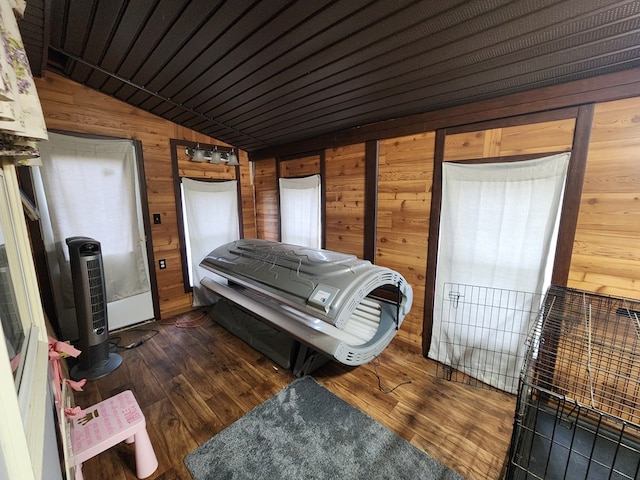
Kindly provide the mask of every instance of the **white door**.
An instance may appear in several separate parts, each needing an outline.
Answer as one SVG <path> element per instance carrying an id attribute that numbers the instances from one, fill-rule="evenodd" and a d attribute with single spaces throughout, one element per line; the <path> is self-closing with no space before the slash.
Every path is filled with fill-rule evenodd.
<path id="1" fill-rule="evenodd" d="M 442 200 L 434 308 L 434 326 L 429 356 L 499 389 L 515 393 L 525 347 L 524 341 L 535 315 L 516 315 L 512 312 L 537 312 L 537 307 L 528 305 L 544 293 L 550 282 L 566 174 L 570 153 L 565 153 L 528 161 L 485 164 L 443 163 Z M 468 292 L 478 292 L 459 300 L 466 308 L 458 308 L 459 287 L 450 290 L 449 285 L 472 286 Z M 520 295 L 502 294 L 507 291 L 524 293 Z"/>
<path id="2" fill-rule="evenodd" d="M 109 330 L 117 329 L 154 318 L 152 293 L 150 287 L 148 262 L 146 252 L 146 239 L 143 222 L 135 148 L 132 140 L 98 139 L 49 133 L 50 141 L 41 143 L 42 166 L 34 170 L 34 181 L 57 313 L 63 339 L 77 339 L 77 327 L 69 262 L 69 252 L 64 239 L 74 236 L 88 237 L 100 242 L 105 273 Z"/>

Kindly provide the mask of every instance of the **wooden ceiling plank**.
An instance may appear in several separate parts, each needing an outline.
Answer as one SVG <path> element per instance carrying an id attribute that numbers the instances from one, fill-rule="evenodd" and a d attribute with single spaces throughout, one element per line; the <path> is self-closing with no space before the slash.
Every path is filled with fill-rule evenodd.
<path id="1" fill-rule="evenodd" d="M 210 16 L 203 16 L 203 12 L 200 12 L 200 23 L 194 33 L 171 58 L 171 62 L 165 65 L 148 83 L 149 88 L 160 93 L 166 97 L 172 97 L 213 62 L 215 58 L 208 57 L 203 54 L 219 37 L 229 32 L 229 27 L 240 20 L 246 12 L 247 6 L 246 2 L 238 2 L 232 1 L 223 3 L 216 12 L 208 12 Z M 218 54 L 224 54 L 221 50 Z"/>
<path id="2" fill-rule="evenodd" d="M 65 28 L 63 32 L 61 47 L 64 51 L 80 56 L 83 54 L 86 42 L 86 38 L 91 28 L 94 21 L 95 1 L 88 1 L 79 3 L 75 2 L 70 3 L 67 11 L 67 15 L 65 19 Z M 66 73 L 72 78 L 77 66 L 76 62 L 71 62 L 66 65 L 69 67 Z"/>
<path id="3" fill-rule="evenodd" d="M 243 120 L 259 118 L 263 113 L 280 116 L 282 112 L 277 110 L 280 104 L 289 108 L 300 98 L 304 103 L 315 97 L 328 98 L 327 92 L 340 93 L 335 90 L 335 85 L 340 85 L 342 92 L 354 92 L 360 89 L 367 89 L 367 96 L 371 95 L 372 88 L 383 90 L 402 82 L 408 83 L 412 81 L 421 82 L 421 88 L 427 88 L 430 84 L 439 82 L 438 76 L 445 78 L 455 78 L 457 74 L 464 75 L 474 75 L 483 69 L 490 70 L 502 64 L 519 61 L 528 56 L 522 50 L 528 45 L 539 48 L 537 52 L 531 50 L 530 55 L 539 55 L 544 51 L 552 48 L 547 42 L 549 36 L 542 32 L 534 37 L 523 32 L 518 24 L 516 30 L 522 33 L 515 39 L 498 37 L 494 32 L 483 32 L 463 38 L 459 44 L 448 44 L 434 49 L 421 46 L 422 52 L 408 48 L 410 55 L 404 53 L 399 62 L 399 52 L 395 51 L 375 56 L 368 63 L 358 65 L 359 76 L 349 79 L 348 75 L 354 75 L 349 68 L 317 82 L 306 82 L 297 92 L 294 84 L 287 84 L 286 98 L 278 97 L 269 102 L 269 98 L 273 96 L 273 92 L 259 97 L 247 96 L 255 101 L 243 108 L 237 106 L 233 117 L 218 112 L 220 118 L 244 128 Z M 553 8 L 540 19 L 533 19 L 532 24 L 538 24 L 549 17 L 560 18 L 560 12 Z M 244 119 L 237 116 L 244 111 Z M 457 73 L 458 68 L 468 70 Z M 433 82 L 428 81 L 431 76 L 435 77 Z M 579 43 L 585 40 L 579 37 Z M 487 61 L 492 64 L 484 66 Z"/>
<path id="4" fill-rule="evenodd" d="M 273 145 L 286 144 L 298 141 L 308 135 L 311 130 L 321 135 L 336 131 L 345 130 L 377 121 L 366 104 L 363 104 L 362 109 L 349 109 L 347 114 L 340 117 L 334 115 L 314 116 L 313 120 L 306 122 L 302 121 L 298 124 L 285 127 L 279 124 L 277 128 L 272 128 L 265 131 L 245 130 L 248 134 L 269 138 Z M 465 98 L 469 99 L 469 103 L 481 102 L 496 97 L 491 94 L 483 94 L 477 91 L 472 93 L 466 93 Z M 428 109 L 416 109 L 414 115 L 427 111 L 435 111 L 452 106 L 444 100 L 443 103 Z M 391 119 L 388 112 L 383 112 L 379 117 L 378 122 L 383 122 Z M 636 60 L 633 64 L 624 67 L 625 70 L 629 68 L 640 67 L 640 60 Z M 576 81 L 582 77 L 572 76 L 566 81 Z M 522 92 L 521 90 L 506 91 L 510 94 Z M 610 71 L 610 67 L 605 70 L 596 73 L 603 74 Z M 550 86 L 541 84 L 539 88 Z M 590 78 L 586 74 L 583 78 Z M 297 126 L 302 125 L 304 129 Z"/>
<path id="5" fill-rule="evenodd" d="M 555 52 L 540 58 L 537 65 L 529 61 L 527 65 L 522 62 L 506 65 L 501 68 L 494 67 L 484 71 L 468 71 L 464 76 L 447 78 L 443 75 L 438 83 L 426 85 L 419 80 L 413 83 L 397 85 L 390 83 L 389 88 L 376 92 L 370 91 L 366 99 L 353 95 L 351 91 L 329 99 L 319 96 L 310 96 L 299 102 L 293 102 L 287 105 L 288 111 L 276 109 L 266 116 L 257 115 L 252 119 L 253 125 L 246 123 L 235 124 L 240 128 L 256 135 L 264 135 L 259 126 L 270 129 L 270 117 L 277 115 L 279 129 L 328 116 L 338 111 L 345 112 L 352 118 L 371 108 L 380 109 L 379 118 L 391 118 L 398 116 L 398 112 L 406 112 L 413 108 L 414 112 L 430 110 L 453 103 L 457 97 L 478 99 L 492 94 L 496 91 L 505 91 L 510 93 L 531 87 L 531 76 L 535 75 L 538 79 L 536 87 L 545 86 L 556 83 L 564 75 L 574 75 L 579 77 L 584 72 L 589 72 L 593 67 L 588 64 L 594 60 L 587 52 L 569 54 L 575 58 L 571 61 Z M 611 62 L 615 55 L 629 56 L 625 47 L 620 52 L 604 51 L 601 62 Z M 628 47 L 638 44 L 638 36 L 629 34 L 626 44 Z M 472 84 L 476 93 L 465 91 Z M 631 57 L 639 57 L 640 49 L 636 51 Z M 527 71 L 527 66 L 533 70 Z"/>
<path id="6" fill-rule="evenodd" d="M 171 27 L 167 30 L 162 39 L 144 58 L 140 59 L 140 67 L 131 80 L 142 85 L 147 85 L 151 88 L 158 90 L 170 79 L 171 72 L 166 70 L 177 67 L 168 67 L 175 58 L 181 58 L 179 53 L 196 33 L 205 19 L 217 13 L 223 0 L 214 1 L 210 0 L 192 0 L 183 10 Z M 157 78 L 163 73 L 167 79 L 164 83 Z"/>
<path id="7" fill-rule="evenodd" d="M 151 15 L 155 4 L 155 0 L 138 0 L 134 2 L 125 2 L 118 21 L 113 27 L 110 32 L 110 36 L 106 39 L 102 38 L 102 42 L 106 43 L 106 47 L 102 55 L 98 64 L 102 68 L 111 72 L 117 72 L 132 44 L 139 36 L 145 23 Z M 96 79 L 100 77 L 96 71 L 87 81 L 87 85 L 98 90 L 103 91 L 108 94 L 112 94 L 112 91 L 105 89 L 105 84 L 97 84 Z M 97 21 L 103 21 L 101 18 Z"/>
<path id="8" fill-rule="evenodd" d="M 188 0 L 161 0 L 146 23 L 140 35 L 131 46 L 124 60 L 116 73 L 123 78 L 134 79 L 144 62 L 165 38 L 169 30 L 181 16 L 186 4 Z M 120 92 L 114 92 L 118 97 L 125 98 Z"/>
<path id="9" fill-rule="evenodd" d="M 427 10 L 422 2 L 404 9 L 396 8 L 390 16 L 378 19 L 367 28 L 346 35 L 343 42 L 337 42 L 321 51 L 313 58 L 307 60 L 315 64 L 310 74 L 300 74 L 308 71 L 304 63 L 291 63 L 289 68 L 276 78 L 271 79 L 273 86 L 260 97 L 248 95 L 252 99 L 258 99 L 259 104 L 248 107 L 252 112 L 259 113 L 261 105 L 267 111 L 272 109 L 266 104 L 271 98 L 276 102 L 289 102 L 297 98 L 304 98 L 309 92 L 302 91 L 309 86 L 315 92 L 327 91 L 327 88 L 342 88 L 343 83 L 355 77 L 377 74 L 379 78 L 400 75 L 403 71 L 397 64 L 404 61 L 414 66 L 428 66 L 433 62 L 430 52 L 442 45 L 450 45 L 454 34 L 463 37 L 482 32 L 488 26 L 480 24 L 474 25 L 474 17 L 469 14 L 473 7 L 464 2 L 436 16 L 432 3 Z M 220 105 L 219 117 L 227 121 L 228 106 Z M 222 94 L 237 99 L 246 98 L 232 90 Z M 464 25 L 457 25 L 453 19 L 468 17 Z M 452 6 L 438 1 L 439 8 Z M 234 105 L 234 110 L 239 112 L 239 105 Z M 452 52 L 449 48 L 447 58 L 451 57 Z M 325 57 L 332 61 L 323 61 Z"/>
<path id="10" fill-rule="evenodd" d="M 275 97 L 279 100 L 296 90 L 296 85 L 315 84 L 326 78 L 330 79 L 340 73 L 342 67 L 360 72 L 362 60 L 367 57 L 374 58 L 379 54 L 381 42 L 393 42 L 397 50 L 407 46 L 407 38 L 411 37 L 409 25 L 400 29 L 398 18 L 411 19 L 412 25 L 420 25 L 434 16 L 434 4 L 430 4 L 429 11 L 418 14 L 424 7 L 424 2 L 416 5 L 409 2 L 378 2 L 366 8 L 356 11 L 351 15 L 335 15 L 332 10 L 326 10 L 327 17 L 324 21 L 315 17 L 309 20 L 310 27 L 301 26 L 289 41 L 292 45 L 291 49 L 254 75 L 245 77 L 229 88 L 221 90 L 214 100 L 205 102 L 197 107 L 205 111 L 216 108 L 221 119 L 226 119 L 230 112 L 233 118 L 237 109 L 249 99 L 258 99 L 260 105 Z M 316 35 L 307 39 L 304 35 L 307 30 L 315 31 L 316 24 L 326 26 Z M 437 2 L 438 8 L 446 8 L 452 2 Z M 255 88 L 259 89 L 260 95 L 254 95 Z M 247 105 L 247 109 L 254 109 L 256 105 Z M 393 35 L 399 28 L 402 33 Z"/>
<path id="11" fill-rule="evenodd" d="M 640 66 L 640 0 L 536 0 L 442 0 L 434 3 L 421 0 L 376 1 L 372 0 L 275 0 L 264 2 L 257 0 L 109 0 L 33 0 L 29 5 L 51 5 L 47 40 L 40 33 L 38 12 L 22 24 L 28 54 L 49 58 L 51 69 L 139 108 L 247 149 L 264 149 L 270 145 L 295 142 L 365 125 L 357 131 L 380 132 L 395 128 L 401 118 L 548 86 L 588 78 Z M 37 48 L 50 40 L 51 49 Z"/>
<path id="12" fill-rule="evenodd" d="M 139 108 L 155 114 L 155 109 L 159 107 L 160 105 L 164 104 L 164 101 L 156 97 L 152 96 L 148 96 L 148 98 L 142 102 L 138 104 Z"/>
<path id="13" fill-rule="evenodd" d="M 94 13 L 91 27 L 86 36 L 84 50 L 82 54 L 83 59 L 92 64 L 100 64 L 124 8 L 122 1 L 112 1 L 108 2 L 98 2 Z M 93 88 L 100 88 L 100 83 L 96 84 L 95 78 L 91 75 L 94 71 L 85 67 L 80 70 L 72 72 L 71 76 L 74 80 Z"/>
<path id="14" fill-rule="evenodd" d="M 281 67 L 284 57 L 287 66 L 295 65 L 306 58 L 310 52 L 315 54 L 320 46 L 310 46 L 314 37 L 337 22 L 367 4 L 371 0 L 359 0 L 350 2 L 334 3 L 326 7 L 320 2 L 297 2 L 272 17 L 250 36 L 245 37 L 244 42 L 238 44 L 234 51 L 228 51 L 205 72 L 178 94 L 181 101 L 197 106 L 212 97 L 208 92 L 212 91 L 222 93 L 240 83 L 246 84 L 245 90 L 255 89 Z M 246 28 L 242 22 L 231 28 Z M 299 52 L 298 57 L 286 54 L 293 51 Z M 217 44 L 211 48 L 218 48 Z"/>

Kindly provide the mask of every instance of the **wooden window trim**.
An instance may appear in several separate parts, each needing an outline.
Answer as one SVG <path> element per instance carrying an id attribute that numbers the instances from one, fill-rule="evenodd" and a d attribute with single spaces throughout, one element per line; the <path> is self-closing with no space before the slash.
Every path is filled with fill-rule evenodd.
<path id="1" fill-rule="evenodd" d="M 276 157 L 276 194 L 278 213 L 277 217 L 278 233 L 278 240 L 282 242 L 281 229 L 281 216 L 280 211 L 281 207 L 280 198 L 280 189 L 279 178 L 302 178 L 310 175 L 282 177 L 281 172 L 281 163 L 288 161 L 304 159 L 304 158 L 318 156 L 319 158 L 319 172 L 321 183 L 321 197 L 320 201 L 321 209 L 321 247 L 325 249 L 326 243 L 326 160 L 325 149 L 315 151 L 297 155 L 289 155 L 280 157 Z"/>
<path id="2" fill-rule="evenodd" d="M 185 229 L 183 217 L 183 209 L 181 193 L 181 177 L 179 173 L 178 158 L 178 148 L 193 148 L 199 145 L 205 149 L 213 149 L 214 146 L 221 146 L 177 139 L 170 139 L 170 146 L 174 194 L 176 209 L 179 245 L 184 293 L 192 293 L 193 289 L 189 281 L 188 264 L 185 240 Z M 244 229 L 242 205 L 240 165 L 236 165 L 234 168 L 235 179 L 237 183 L 237 202 L 239 229 L 239 234 L 240 238 L 244 238 Z M 197 177 L 183 177 L 201 181 L 209 181 L 213 182 L 222 181 L 227 181 L 227 179 L 220 179 Z"/>
<path id="3" fill-rule="evenodd" d="M 556 115 L 571 112 L 575 115 L 576 123 L 562 206 L 554 266 L 552 274 L 552 284 L 567 286 L 573 246 L 586 167 L 588 149 L 595 106 L 592 103 L 575 108 L 523 116 L 529 124 L 532 118 L 536 123 L 561 119 Z M 478 130 L 479 125 L 481 129 L 505 127 L 521 124 L 522 118 L 514 118 L 475 124 L 467 130 L 467 126 L 437 130 L 436 135 L 428 245 L 423 323 L 422 346 L 423 355 L 427 358 L 430 348 L 432 336 L 437 260 L 442 194 L 442 165 L 444 161 L 445 140 L 447 134 Z M 527 154 L 521 156 L 471 160 L 476 163 L 501 162 L 524 160 L 530 158 Z M 539 153 L 531 158 L 536 158 L 547 155 L 547 153 Z"/>
<path id="4" fill-rule="evenodd" d="M 116 137 L 55 129 L 51 129 L 49 132 L 90 139 L 125 140 L 132 142 L 136 153 L 136 167 L 138 171 L 138 185 L 141 203 L 143 226 L 146 237 L 146 242 L 147 259 L 154 317 L 158 320 L 161 316 L 156 273 L 154 268 L 155 262 L 148 199 L 142 142 L 138 139 L 132 138 Z M 28 221 L 27 225 L 35 262 L 37 275 L 41 280 L 41 294 L 44 310 L 56 333 L 60 335 L 60 327 L 54 302 L 54 297 L 51 288 L 51 282 L 47 264 L 46 252 L 39 222 Z M 18 171 L 20 187 L 35 204 L 35 194 L 32 181 L 31 169 L 21 167 Z"/>

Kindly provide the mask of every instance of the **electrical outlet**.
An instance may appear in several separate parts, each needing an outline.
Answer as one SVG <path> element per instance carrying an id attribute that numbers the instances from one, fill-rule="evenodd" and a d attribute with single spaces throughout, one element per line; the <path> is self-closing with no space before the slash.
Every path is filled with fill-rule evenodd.
<path id="1" fill-rule="evenodd" d="M 162 269 L 166 269 L 166 259 L 160 259 L 158 263 L 159 263 L 159 268 Z"/>
<path id="2" fill-rule="evenodd" d="M 157 213 L 156 213 L 154 214 L 153 215 L 153 223 L 156 224 L 161 224 L 161 214 Z"/>

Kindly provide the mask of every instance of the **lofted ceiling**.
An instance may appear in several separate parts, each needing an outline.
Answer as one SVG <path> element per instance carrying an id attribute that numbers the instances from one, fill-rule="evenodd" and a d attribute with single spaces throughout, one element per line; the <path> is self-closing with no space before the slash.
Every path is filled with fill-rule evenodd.
<path id="1" fill-rule="evenodd" d="M 350 128 L 640 66 L 640 1 L 550 0 L 261 0 L 27 0 L 27 10 L 20 26 L 33 73 L 41 77 L 47 69 L 127 103 L 250 152 L 294 142 Z"/>

